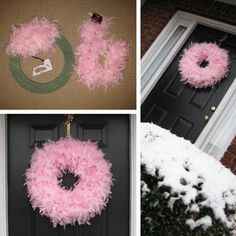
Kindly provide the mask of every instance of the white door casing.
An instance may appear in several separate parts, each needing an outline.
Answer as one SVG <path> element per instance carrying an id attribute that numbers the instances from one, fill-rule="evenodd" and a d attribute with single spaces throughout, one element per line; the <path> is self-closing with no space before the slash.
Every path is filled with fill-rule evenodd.
<path id="1" fill-rule="evenodd" d="M 200 24 L 236 35 L 236 26 L 234 26 L 204 17 L 181 11 L 177 11 L 176 13 L 162 31 L 142 58 L 141 65 L 141 102 L 143 103 L 147 97 L 179 51 L 197 25 Z M 220 160 L 236 133 L 236 80 L 234 80 L 221 102 L 195 143 L 195 145 L 205 152 L 214 157 L 215 159 Z"/>
<path id="2" fill-rule="evenodd" d="M 7 178 L 7 115 L 0 114 L 0 210 L 0 236 L 8 236 L 8 200 L 7 193 L 8 189 Z M 138 235 L 138 229 L 137 227 L 138 217 L 136 213 L 139 206 L 136 196 L 139 190 L 138 185 L 138 181 L 136 177 L 136 171 L 139 167 L 139 164 L 136 157 L 137 157 L 136 152 L 137 147 L 136 134 L 136 115 L 131 113 L 129 122 L 130 126 L 129 134 L 130 132 L 130 235 L 134 236 Z"/>
<path id="3" fill-rule="evenodd" d="M 8 208 L 7 191 L 7 128 L 6 115 L 0 114 L 0 210 L 0 235 L 3 236 L 8 236 L 8 216 L 7 212 Z"/>
<path id="4" fill-rule="evenodd" d="M 139 178 L 137 170 L 140 168 L 140 163 L 138 162 L 137 147 L 137 134 L 136 130 L 137 124 L 137 118 L 135 114 L 129 116 L 130 118 L 130 147 L 130 235 L 133 236 L 138 236 L 139 229 L 138 225 L 139 219 L 139 214 L 138 214 L 140 206 L 139 203 L 140 202 L 138 197 L 139 195 Z"/>

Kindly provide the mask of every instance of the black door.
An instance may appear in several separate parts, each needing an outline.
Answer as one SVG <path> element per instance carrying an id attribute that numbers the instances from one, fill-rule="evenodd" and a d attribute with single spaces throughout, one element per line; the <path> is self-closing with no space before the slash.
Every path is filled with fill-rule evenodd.
<path id="1" fill-rule="evenodd" d="M 188 47 L 193 42 L 216 42 L 223 37 L 226 33 L 199 24 L 192 33 L 182 48 L 149 95 L 142 105 L 142 122 L 152 122 L 157 124 L 164 128 L 171 130 L 171 132 L 181 137 L 184 137 L 194 143 L 207 123 L 205 116 L 211 117 L 215 106 L 216 109 L 220 102 L 236 76 L 236 37 L 232 35 L 228 34 L 228 39 L 222 43 L 221 47 L 226 49 L 229 51 L 231 63 L 231 68 L 227 78 L 213 88 L 201 89 L 190 88 L 188 85 L 185 85 L 180 81 L 181 77 L 178 71 L 178 64 L 184 49 Z"/>
<path id="2" fill-rule="evenodd" d="M 61 137 L 65 137 L 66 132 L 62 123 L 65 119 L 65 115 L 9 115 L 9 136 L 8 143 L 9 147 L 8 172 L 8 187 L 9 230 L 9 236 L 129 236 L 129 120 L 127 115 L 75 115 L 72 125 L 72 136 L 81 140 L 89 140 L 98 141 L 100 146 L 105 154 L 105 158 L 109 160 L 112 164 L 112 173 L 115 180 L 112 189 L 112 197 L 109 201 L 108 205 L 101 215 L 97 215 L 91 221 L 91 225 L 73 226 L 66 226 L 65 230 L 60 226 L 53 228 L 50 220 L 46 217 L 40 216 L 37 211 L 33 211 L 26 192 L 26 186 L 24 186 L 25 178 L 24 174 L 29 165 L 31 156 L 34 150 L 35 144 L 40 146 L 46 139 L 57 140 Z"/>

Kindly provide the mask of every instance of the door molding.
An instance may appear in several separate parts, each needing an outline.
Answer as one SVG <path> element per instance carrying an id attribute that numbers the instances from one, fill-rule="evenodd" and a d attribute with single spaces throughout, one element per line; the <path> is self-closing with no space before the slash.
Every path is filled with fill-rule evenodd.
<path id="1" fill-rule="evenodd" d="M 8 208 L 7 187 L 7 120 L 6 115 L 2 114 L 0 116 L 0 210 L 0 226 L 1 224 L 0 231 L 0 235 L 3 236 L 8 236 Z"/>
<path id="2" fill-rule="evenodd" d="M 141 60 L 141 103 L 143 103 L 147 97 L 179 51 L 197 25 L 200 24 L 236 35 L 236 26 L 231 25 L 204 17 L 182 11 L 177 11 L 150 47 Z M 218 160 L 220 160 L 236 133 L 236 111 L 236 80 L 235 80 L 221 101 L 216 111 L 212 116 L 210 120 L 194 144 L 205 152 L 211 155 Z M 151 66 L 157 63 L 157 59 L 162 62 L 158 64 L 157 69 L 151 72 Z M 171 45 L 171 40 L 176 42 Z M 168 50 L 168 54 L 164 54 L 166 50 Z"/>
<path id="3" fill-rule="evenodd" d="M 129 125 L 130 139 L 130 223 L 129 221 L 130 227 L 130 236 L 137 236 L 138 234 L 138 229 L 137 224 L 139 220 L 139 215 L 137 214 L 137 210 L 139 207 L 139 199 L 137 199 L 137 195 L 139 191 L 139 182 L 137 176 L 137 170 L 140 166 L 138 162 L 137 155 L 137 141 L 136 136 L 137 138 L 136 127 L 137 123 L 136 122 L 136 115 L 132 114 L 130 115 L 129 116 L 130 120 L 129 118 L 130 127 Z"/>
<path id="4" fill-rule="evenodd" d="M 0 210 L 0 236 L 8 236 L 8 201 L 7 192 L 8 188 L 7 177 L 7 122 L 7 115 L 0 114 Z M 136 139 L 136 115 L 132 113 L 129 117 L 129 124 L 130 128 L 129 129 L 130 141 L 129 145 L 130 149 L 130 204 L 130 225 L 129 223 L 130 231 L 130 235 L 135 236 L 138 234 L 137 228 L 136 227 L 138 220 L 136 213 L 137 208 L 138 204 L 136 197 L 138 190 L 138 182 L 136 178 L 136 170 L 138 165 L 136 153 L 137 144 Z"/>

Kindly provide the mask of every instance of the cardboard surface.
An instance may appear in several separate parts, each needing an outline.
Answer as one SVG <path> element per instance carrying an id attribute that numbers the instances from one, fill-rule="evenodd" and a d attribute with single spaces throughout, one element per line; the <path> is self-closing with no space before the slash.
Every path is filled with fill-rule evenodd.
<path id="1" fill-rule="evenodd" d="M 136 91 L 136 30 L 135 26 L 136 18 L 136 9 L 135 0 L 101 0 L 97 1 L 91 0 L 52 0 L 48 1 L 42 0 L 26 0 L 22 1 L 16 0 L 4 0 L 0 2 L 0 19 L 2 23 L 0 31 L 0 77 L 1 81 L 0 88 L 0 109 L 135 109 Z M 38 94 L 30 92 L 20 87 L 13 77 L 9 69 L 8 61 L 8 57 L 5 52 L 5 48 L 9 38 L 12 24 L 22 23 L 34 16 L 44 16 L 50 19 L 56 19 L 61 27 L 62 33 L 70 43 L 74 50 L 80 39 L 78 29 L 83 20 L 88 18 L 88 12 L 95 12 L 106 16 L 113 17 L 113 23 L 110 28 L 110 32 L 115 35 L 115 38 L 120 38 L 126 40 L 130 43 L 129 55 L 126 67 L 123 73 L 124 77 L 119 85 L 106 88 L 100 87 L 93 90 L 88 90 L 86 86 L 79 82 L 76 82 L 76 75 L 74 71 L 68 83 L 62 88 L 54 92 L 47 94 Z M 43 63 L 39 60 L 30 58 L 21 61 L 22 70 L 31 79 L 41 83 L 51 81 L 59 75 L 64 64 L 63 55 L 59 48 L 56 46 L 54 51 L 44 54 L 37 55 L 45 59 L 49 57 L 53 64 L 53 70 L 36 77 L 32 77 L 32 68 Z"/>

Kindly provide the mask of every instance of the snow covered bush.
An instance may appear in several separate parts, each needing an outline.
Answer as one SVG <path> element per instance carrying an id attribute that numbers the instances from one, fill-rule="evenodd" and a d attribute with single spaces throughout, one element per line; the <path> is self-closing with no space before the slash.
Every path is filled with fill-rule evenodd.
<path id="1" fill-rule="evenodd" d="M 143 123 L 141 137 L 141 150 L 142 178 L 141 187 L 142 209 L 142 235 L 145 236 L 201 236 L 224 236 L 236 235 L 236 177 L 218 161 L 204 153 L 188 141 L 187 141 L 172 134 L 168 131 L 153 124 Z"/>

